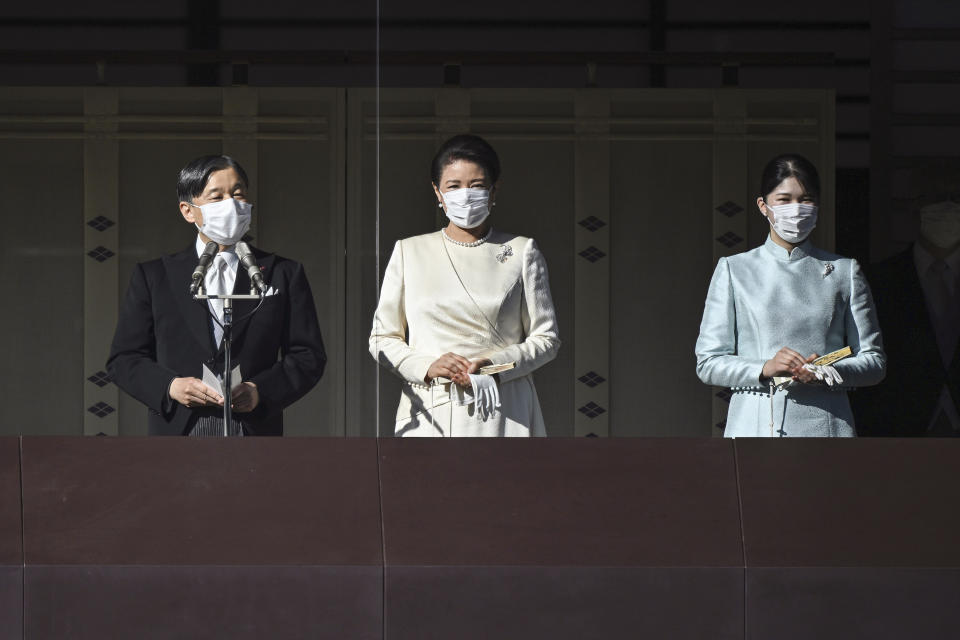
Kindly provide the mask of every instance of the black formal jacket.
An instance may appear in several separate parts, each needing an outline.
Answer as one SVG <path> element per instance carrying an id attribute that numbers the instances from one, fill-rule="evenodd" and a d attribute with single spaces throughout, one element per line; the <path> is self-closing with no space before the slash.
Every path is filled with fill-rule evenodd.
<path id="1" fill-rule="evenodd" d="M 193 242 L 186 251 L 136 265 L 122 307 L 106 367 L 116 385 L 148 407 L 150 435 L 180 435 L 189 432 L 200 415 L 222 415 L 222 408 L 189 409 L 169 398 L 169 385 L 175 377 L 202 377 L 202 364 L 219 373 L 223 371 L 224 349 L 214 347 L 212 328 L 206 301 L 194 301 L 189 292 L 192 272 L 199 260 Z M 255 435 L 283 435 L 282 410 L 305 394 L 321 379 L 326 359 L 311 290 L 300 263 L 252 249 L 267 283 L 278 293 L 266 296 L 260 309 L 252 317 L 241 319 L 256 306 L 256 301 L 235 301 L 232 363 L 239 366 L 244 380 L 256 383 L 260 402 L 253 412 L 239 415 Z M 249 293 L 250 281 L 246 271 L 239 264 L 233 293 Z"/>
<path id="2" fill-rule="evenodd" d="M 949 367 L 944 367 L 915 264 L 912 248 L 878 263 L 866 270 L 873 294 L 887 358 L 887 374 L 883 382 L 873 387 L 856 390 L 851 396 L 858 434 L 869 436 L 921 436 L 925 434 L 944 383 L 948 386 L 955 404 L 960 405 L 960 347 L 954 354 Z"/>

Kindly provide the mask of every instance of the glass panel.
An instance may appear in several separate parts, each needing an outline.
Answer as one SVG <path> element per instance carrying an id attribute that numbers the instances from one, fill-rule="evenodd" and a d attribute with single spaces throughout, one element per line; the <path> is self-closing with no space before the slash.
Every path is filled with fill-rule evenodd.
<path id="1" fill-rule="evenodd" d="M 582 9 L 544 2 L 453 7 L 436 2 L 402 3 L 397 0 L 328 6 L 280 0 L 269 5 L 201 1 L 155 11 L 131 6 L 107 16 L 75 7 L 49 20 L 18 15 L 28 39 L 11 39 L 16 47 L 61 52 L 66 22 L 82 18 L 59 65 L 21 55 L 7 77 L 31 86 L 0 90 L 0 156 L 11 211 L 40 209 L 39 216 L 8 216 L 4 261 L 30 267 L 5 270 L 6 289 L 63 301 L 58 313 L 70 320 L 57 332 L 45 314 L 7 315 L 4 329 L 18 338 L 11 347 L 11 401 L 3 411 L 3 433 L 18 433 L 31 406 L 26 383 L 61 362 L 48 376 L 62 402 L 44 403 L 38 433 L 148 434 L 147 409 L 105 378 L 105 364 L 122 297 L 137 263 L 186 249 L 196 234 L 176 208 L 175 187 L 178 170 L 199 154 L 228 154 L 247 168 L 255 208 L 249 239 L 253 245 L 300 262 L 310 284 L 329 359 L 323 380 L 286 408 L 285 434 L 335 436 L 392 435 L 408 386 L 369 355 L 370 331 L 387 266 L 398 240 L 433 233 L 448 223 L 431 185 L 430 160 L 445 141 L 460 133 L 476 134 L 494 146 L 503 170 L 490 222 L 496 231 L 534 239 L 547 266 L 561 343 L 555 359 L 535 368 L 536 387 L 548 436 L 718 435 L 729 396 L 698 380 L 690 359 L 709 277 L 717 258 L 756 247 L 768 230 L 753 204 L 759 171 L 773 153 L 800 150 L 822 169 L 824 200 L 814 240 L 828 250 L 834 247 L 834 97 L 830 89 L 752 89 L 779 85 L 823 87 L 816 65 L 722 67 L 722 45 L 693 36 L 711 29 L 707 13 L 694 31 L 665 25 L 661 2 Z M 451 327 L 469 326 L 475 296 L 494 298 L 490 291 L 444 289 L 438 285 L 428 302 L 450 306 Z M 432 359 L 461 346 L 477 360 L 501 352 L 478 311 L 468 343 L 424 346 Z M 830 68 L 829 82 L 862 89 L 867 76 L 857 64 Z M 122 51 L 103 60 L 84 55 L 119 29 Z M 694 42 L 706 57 L 669 57 Z M 431 277 L 447 268 L 447 242 L 437 235 L 443 252 Z M 866 157 L 867 145 L 855 135 L 843 139 Z M 491 266 L 523 263 L 524 250 L 513 254 Z M 654 65 L 637 51 L 664 50 Z M 861 50 L 867 32 L 859 28 L 853 49 Z M 36 243 L 38 218 L 43 221 L 44 247 Z M 844 117 L 840 126 L 853 127 L 863 118 Z M 486 247 L 510 244 L 499 236 Z M 42 187 L 55 174 L 57 188 Z"/>

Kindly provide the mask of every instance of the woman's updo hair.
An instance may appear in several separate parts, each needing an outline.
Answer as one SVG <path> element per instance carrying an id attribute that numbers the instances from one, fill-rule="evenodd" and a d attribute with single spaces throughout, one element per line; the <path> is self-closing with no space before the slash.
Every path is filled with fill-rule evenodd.
<path id="1" fill-rule="evenodd" d="M 760 197 L 765 199 L 780 183 L 791 177 L 796 178 L 807 194 L 819 203 L 820 196 L 820 179 L 816 168 L 808 159 L 799 154 L 784 154 L 776 157 L 768 162 L 761 176 Z"/>
<path id="2" fill-rule="evenodd" d="M 445 167 L 459 160 L 472 162 L 480 167 L 491 184 L 498 181 L 500 174 L 500 164 L 498 156 L 490 144 L 478 136 L 469 134 L 463 134 L 452 137 L 440 147 L 432 162 L 431 169 L 432 182 L 439 187 L 442 173 Z"/>

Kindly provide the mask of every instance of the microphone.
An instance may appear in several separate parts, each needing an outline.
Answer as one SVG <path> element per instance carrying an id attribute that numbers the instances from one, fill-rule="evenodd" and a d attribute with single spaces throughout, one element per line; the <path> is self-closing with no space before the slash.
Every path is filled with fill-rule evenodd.
<path id="1" fill-rule="evenodd" d="M 198 265 L 193 271 L 191 279 L 190 292 L 192 296 L 196 294 L 211 263 L 219 248 L 218 244 L 213 241 L 209 241 L 200 256 Z"/>
<path id="2" fill-rule="evenodd" d="M 264 280 L 262 273 L 250 248 L 245 242 L 241 241 L 236 243 L 235 250 L 241 265 L 246 269 L 251 282 L 258 290 L 261 296 L 266 294 L 268 287 Z"/>

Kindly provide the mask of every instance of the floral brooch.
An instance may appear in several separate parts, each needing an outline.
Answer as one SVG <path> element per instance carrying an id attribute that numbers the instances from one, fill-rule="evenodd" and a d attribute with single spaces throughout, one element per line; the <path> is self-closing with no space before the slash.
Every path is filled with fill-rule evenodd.
<path id="1" fill-rule="evenodd" d="M 513 255 L 513 251 L 511 246 L 507 244 L 503 244 L 500 248 L 498 252 L 495 257 L 498 262 L 504 263 Z"/>

